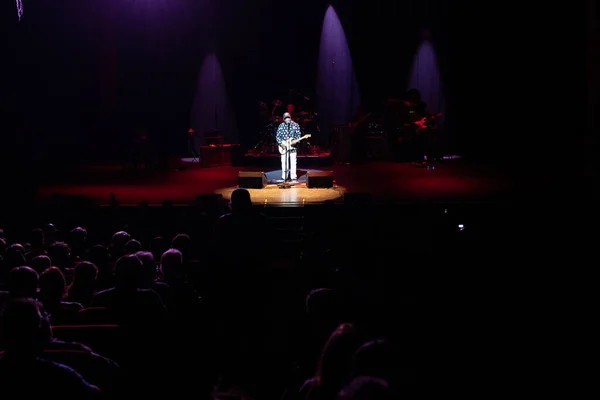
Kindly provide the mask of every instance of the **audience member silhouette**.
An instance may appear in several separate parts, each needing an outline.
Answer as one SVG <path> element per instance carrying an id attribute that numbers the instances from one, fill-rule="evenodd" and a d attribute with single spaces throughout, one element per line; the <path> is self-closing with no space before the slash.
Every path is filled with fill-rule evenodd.
<path id="1" fill-rule="evenodd" d="M 91 306 L 94 297 L 97 291 L 98 283 L 97 285 L 98 269 L 95 264 L 85 261 L 87 262 L 82 262 L 77 265 L 74 270 L 73 280 L 66 290 L 66 300 L 70 302 L 78 303 L 86 307 Z"/>
<path id="2" fill-rule="evenodd" d="M 319 288 L 310 291 L 307 295 L 305 301 L 305 307 L 308 324 L 306 326 L 306 344 L 307 348 L 303 351 L 305 362 L 312 367 L 319 356 L 321 350 L 329 338 L 331 334 L 342 321 L 338 299 L 334 291 L 329 288 Z"/>
<path id="3" fill-rule="evenodd" d="M 6 248 L 4 257 L 2 265 L 2 270 L 0 270 L 0 281 L 5 287 L 7 277 L 9 272 L 14 268 L 26 265 L 25 250 L 23 246 L 19 244 L 11 244 Z"/>
<path id="4" fill-rule="evenodd" d="M 341 325 L 331 334 L 322 351 L 317 366 L 315 376 L 304 383 L 300 390 L 300 394 L 305 395 L 307 400 L 334 400 L 337 394 L 349 380 L 350 376 L 350 367 L 353 355 L 362 343 L 361 337 L 354 325 L 346 323 Z"/>
<path id="5" fill-rule="evenodd" d="M 34 270 L 27 266 L 23 266 L 12 269 L 9 274 L 7 282 L 7 287 L 11 298 L 36 298 L 38 294 L 38 288 L 39 276 Z"/>
<path id="6" fill-rule="evenodd" d="M 162 255 L 169 247 L 167 240 L 161 236 L 157 236 L 152 239 L 150 243 L 150 251 L 153 255 L 156 262 L 160 262 Z"/>
<path id="7" fill-rule="evenodd" d="M 41 398 L 49 396 L 55 396 L 64 399 L 97 399 L 102 397 L 99 389 L 87 382 L 73 369 L 65 365 L 39 358 L 40 348 L 40 328 L 43 319 L 36 301 L 29 298 L 11 300 L 4 308 L 1 317 L 1 340 L 4 346 L 5 352 L 0 359 L 0 383 L 3 393 L 16 394 L 23 398 Z"/>
<path id="8" fill-rule="evenodd" d="M 140 289 L 152 290 L 158 294 L 163 302 L 168 311 L 172 309 L 172 291 L 169 285 L 164 282 L 157 281 L 157 264 L 152 253 L 141 251 L 134 254 L 139 258 L 142 263 L 140 283 Z"/>
<path id="9" fill-rule="evenodd" d="M 71 251 L 73 257 L 81 260 L 85 258 L 85 252 L 87 240 L 87 229 L 80 227 L 76 227 L 69 232 L 67 242 L 70 247 Z"/>
<path id="10" fill-rule="evenodd" d="M 380 378 L 386 381 L 392 389 L 396 389 L 398 385 L 410 383 L 414 383 L 409 369 L 403 364 L 404 360 L 402 358 L 397 345 L 386 339 L 375 339 L 364 344 L 357 350 L 354 356 L 352 364 L 352 376 L 371 376 Z"/>
<path id="11" fill-rule="evenodd" d="M 188 264 L 194 257 L 194 248 L 193 243 L 189 235 L 185 234 L 177 234 L 173 239 L 171 244 L 171 248 L 179 250 L 181 253 L 183 258 L 183 262 L 184 266 Z"/>
<path id="12" fill-rule="evenodd" d="M 126 254 L 126 246 L 127 242 L 131 239 L 130 233 L 123 231 L 118 231 L 112 236 L 111 243 L 109 247 L 109 253 L 111 261 L 115 261 L 122 256 Z"/>
<path id="13" fill-rule="evenodd" d="M 415 382 L 410 349 L 400 340 L 402 352 L 386 340 L 375 340 L 362 345 L 367 338 L 379 337 L 394 338 L 406 329 L 404 310 L 393 309 L 402 321 L 403 331 L 397 332 L 387 324 L 371 324 L 387 313 L 374 310 L 390 296 L 377 296 L 376 292 L 387 293 L 385 285 L 370 283 L 381 278 L 379 271 L 368 274 L 331 273 L 342 261 L 334 250 L 321 269 L 313 266 L 307 256 L 313 253 L 318 260 L 327 249 L 335 249 L 335 243 L 312 247 L 310 242 L 301 243 L 307 250 L 300 261 L 294 251 L 288 253 L 285 243 L 274 241 L 272 247 L 282 251 L 283 258 L 270 253 L 272 233 L 269 221 L 252 203 L 249 191 L 240 188 L 232 194 L 229 214 L 202 213 L 202 222 L 216 220 L 214 246 L 208 260 L 203 249 L 190 238 L 210 239 L 210 226 L 173 218 L 181 211 L 148 207 L 140 217 L 137 208 L 110 211 L 112 221 L 88 219 L 90 237 L 82 226 L 71 231 L 65 223 L 67 246 L 56 231 L 51 242 L 44 227 L 44 246 L 51 248 L 48 256 L 32 237 L 24 248 L 12 238 L 0 243 L 0 253 L 7 261 L 0 259 L 1 282 L 0 303 L 11 304 L 14 300 L 35 298 L 39 321 L 29 361 L 66 365 L 110 396 L 116 395 L 113 374 L 101 366 L 117 365 L 103 356 L 107 355 L 119 361 L 139 396 L 151 395 L 177 397 L 196 394 L 207 399 L 211 387 L 218 383 L 219 399 L 227 392 L 232 396 L 245 390 L 259 398 L 280 398 L 285 388 L 290 396 L 302 396 L 310 400 L 387 399 L 391 388 L 397 392 L 399 384 Z M 0 357 L 1 383 L 19 371 L 27 375 L 31 369 L 7 367 L 6 357 Z M 69 301 L 88 308 L 76 313 L 66 313 Z M 337 206 L 329 205 L 323 214 L 337 214 Z M 171 236 L 180 229 L 190 234 L 178 234 L 170 241 L 162 238 Z M 136 241 L 128 232 L 120 231 L 111 237 L 116 227 L 135 233 Z M 25 220 L 16 237 L 29 229 Z M 158 370 L 160 378 L 149 384 L 148 377 L 155 376 Z M 32 258 L 34 247 L 42 254 Z M 354 279 L 339 279 L 342 274 Z M 335 224 L 337 216 L 327 220 Z M 289 350 L 297 343 L 298 351 Z M 38 380 L 44 386 L 46 377 Z M 151 252 L 138 251 L 143 247 Z"/>
<path id="14" fill-rule="evenodd" d="M 228 266 L 236 268 L 236 272 L 243 280 L 247 273 L 254 274 L 256 266 L 262 265 L 257 262 L 262 258 L 264 250 L 264 244 L 270 240 L 268 222 L 265 216 L 259 213 L 253 208 L 249 191 L 239 187 L 232 192 L 230 203 L 230 213 L 225 214 L 219 218 L 216 225 L 215 234 L 217 257 Z"/>
<path id="15" fill-rule="evenodd" d="M 51 260 L 53 266 L 58 266 L 63 272 L 73 267 L 74 263 L 71 257 L 71 250 L 68 244 L 64 242 L 56 242 L 47 247 L 47 254 Z"/>
<path id="16" fill-rule="evenodd" d="M 142 246 L 140 242 L 138 240 L 134 239 L 130 239 L 126 244 L 125 246 L 125 250 L 126 254 L 134 254 L 140 251 L 142 251 Z"/>
<path id="17" fill-rule="evenodd" d="M 52 262 L 50 258 L 46 255 L 39 255 L 35 257 L 29 262 L 29 266 L 33 269 L 39 274 L 46 270 L 52 266 Z"/>
<path id="18" fill-rule="evenodd" d="M 166 316 L 166 309 L 159 296 L 154 291 L 141 289 L 139 287 L 142 263 L 138 257 L 134 255 L 125 255 L 118 259 L 115 266 L 116 282 L 115 287 L 101 291 L 95 295 L 92 301 L 92 305 L 98 307 L 104 307 L 112 311 L 119 322 L 125 325 L 144 326 L 149 325 L 162 324 Z"/>
<path id="19" fill-rule="evenodd" d="M 51 325 L 50 317 L 41 303 L 37 302 L 42 317 L 39 332 L 39 341 L 40 355 L 45 359 L 57 362 L 73 368 L 85 378 L 89 382 L 100 387 L 104 393 L 109 398 L 114 398 L 113 391 L 121 389 L 120 385 L 121 373 L 119 365 L 114 361 L 95 352 L 90 348 L 80 343 L 64 341 L 57 339 L 53 336 L 53 331 Z"/>
<path id="20" fill-rule="evenodd" d="M 195 314 L 198 312 L 199 301 L 198 296 L 192 284 L 189 282 L 187 274 L 184 268 L 182 253 L 176 249 L 169 249 L 162 255 L 160 264 L 164 283 L 168 285 L 171 294 L 170 298 L 172 315 L 173 319 L 180 323 L 186 323 L 190 321 L 187 317 L 190 313 Z"/>
<path id="21" fill-rule="evenodd" d="M 44 238 L 45 246 L 48 247 L 53 244 L 58 240 L 58 231 L 56 227 L 51 223 L 45 225 L 42 229 L 44 234 Z"/>
<path id="22" fill-rule="evenodd" d="M 50 319 L 51 323 L 57 325 L 72 322 L 75 318 L 77 312 L 84 307 L 79 303 L 64 301 L 66 290 L 66 283 L 65 276 L 58 267 L 52 267 L 42 272 L 39 278 L 39 291 L 38 298 L 43 304 L 45 309 L 50 315 Z"/>

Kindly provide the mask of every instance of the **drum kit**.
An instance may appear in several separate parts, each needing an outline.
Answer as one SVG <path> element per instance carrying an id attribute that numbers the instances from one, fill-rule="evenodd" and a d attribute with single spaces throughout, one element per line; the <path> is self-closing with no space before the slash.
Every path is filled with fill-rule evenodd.
<path id="1" fill-rule="evenodd" d="M 272 154 L 279 154 L 278 146 L 275 138 L 277 129 L 283 121 L 283 113 L 287 111 L 292 115 L 292 120 L 299 124 L 302 135 L 310 134 L 314 138 L 319 129 L 316 120 L 317 113 L 305 110 L 296 112 L 294 105 L 290 103 L 286 105 L 283 101 L 279 99 L 271 100 L 270 107 L 266 102 L 258 101 L 259 112 L 263 120 L 263 128 L 260 133 L 260 141 L 255 145 L 253 150 L 255 154 L 261 155 Z M 298 150 L 299 154 L 315 154 L 319 152 L 318 146 L 314 145 L 308 140 L 304 140 L 298 144 Z"/>

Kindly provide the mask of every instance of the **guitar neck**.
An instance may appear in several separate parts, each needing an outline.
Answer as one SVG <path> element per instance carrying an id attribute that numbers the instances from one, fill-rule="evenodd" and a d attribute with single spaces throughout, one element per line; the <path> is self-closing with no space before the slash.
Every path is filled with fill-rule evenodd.
<path id="1" fill-rule="evenodd" d="M 310 136 L 307 136 L 309 135 L 305 136 L 304 136 L 297 139 L 292 140 L 291 143 L 292 144 L 298 143 L 300 141 Z"/>

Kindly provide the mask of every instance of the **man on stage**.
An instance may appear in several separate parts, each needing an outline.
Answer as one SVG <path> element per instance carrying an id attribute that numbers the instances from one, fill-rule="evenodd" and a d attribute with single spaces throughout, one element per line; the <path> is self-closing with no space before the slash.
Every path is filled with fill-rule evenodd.
<path id="1" fill-rule="evenodd" d="M 289 171 L 291 181 L 297 180 L 297 150 L 295 145 L 287 146 L 290 141 L 300 139 L 301 135 L 300 127 L 297 123 L 292 121 L 290 113 L 286 112 L 283 114 L 284 122 L 279 125 L 276 134 L 276 140 L 278 145 L 286 147 L 289 149 L 281 154 L 282 179 L 285 181 L 288 176 Z"/>

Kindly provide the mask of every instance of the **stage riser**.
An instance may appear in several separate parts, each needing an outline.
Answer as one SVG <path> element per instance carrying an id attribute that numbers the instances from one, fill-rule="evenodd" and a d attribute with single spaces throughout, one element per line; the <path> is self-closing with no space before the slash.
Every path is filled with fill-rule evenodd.
<path id="1" fill-rule="evenodd" d="M 223 144 L 225 145 L 213 146 L 200 146 L 199 150 L 200 160 L 200 165 L 204 167 L 208 167 L 228 165 L 238 166 L 241 165 L 241 159 L 243 155 L 243 150 L 241 150 L 240 146 L 236 144 Z"/>

